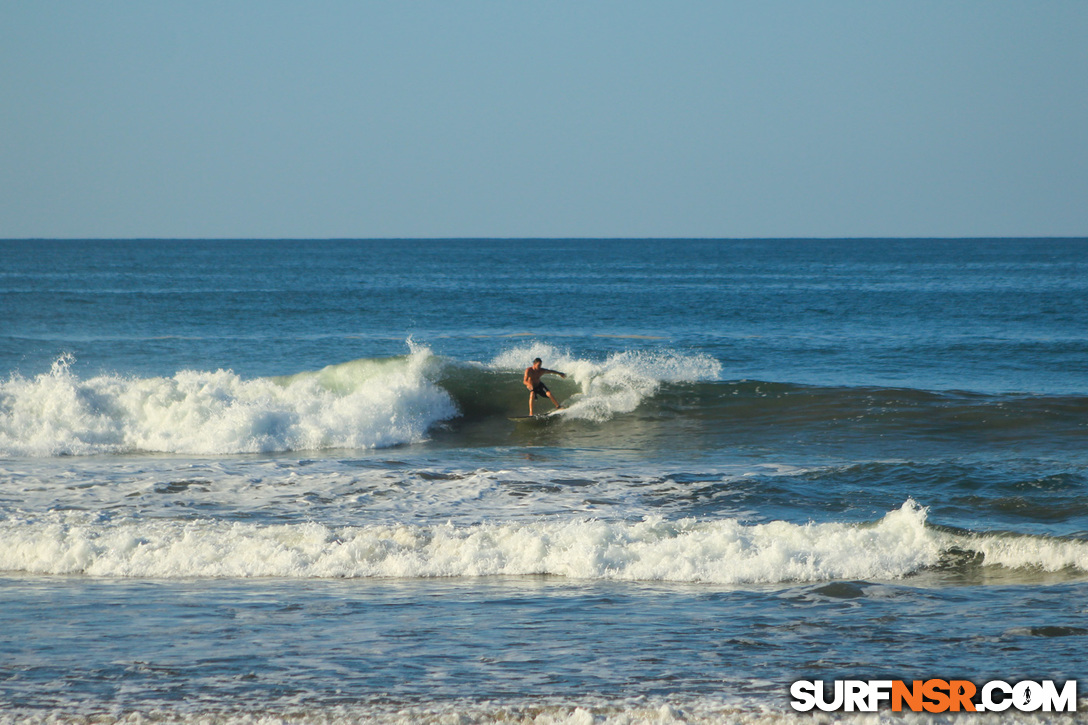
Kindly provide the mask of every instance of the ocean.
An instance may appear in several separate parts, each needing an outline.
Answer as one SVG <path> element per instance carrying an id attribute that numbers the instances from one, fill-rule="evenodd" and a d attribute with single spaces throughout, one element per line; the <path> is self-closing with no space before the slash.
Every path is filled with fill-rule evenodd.
<path id="1" fill-rule="evenodd" d="M 791 683 L 800 680 L 1078 680 L 1088 693 L 1088 239 L 766 240 L 528 240 L 0 241 L 0 723 L 689 723 L 814 721 L 791 706 Z M 968 714 L 828 713 L 815 721 L 1085 722 L 1083 699 L 1076 713 Z M 543 378 L 567 410 L 529 422 L 522 372 L 535 358 L 566 375 Z"/>

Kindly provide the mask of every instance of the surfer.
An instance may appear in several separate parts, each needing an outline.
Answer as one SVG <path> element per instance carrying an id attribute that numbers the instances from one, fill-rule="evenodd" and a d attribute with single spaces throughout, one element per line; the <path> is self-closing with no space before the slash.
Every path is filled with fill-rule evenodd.
<path id="1" fill-rule="evenodd" d="M 523 382 L 530 391 L 529 404 L 529 415 L 533 416 L 533 405 L 537 395 L 547 396 L 554 404 L 557 410 L 563 408 L 551 392 L 541 381 L 542 374 L 556 374 L 565 379 L 565 374 L 561 372 L 543 368 L 541 358 L 535 358 L 531 367 L 525 369 Z"/>

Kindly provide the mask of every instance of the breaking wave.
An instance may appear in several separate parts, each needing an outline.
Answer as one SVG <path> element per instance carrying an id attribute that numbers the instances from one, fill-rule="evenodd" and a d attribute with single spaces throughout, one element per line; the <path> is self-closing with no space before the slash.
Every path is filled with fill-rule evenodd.
<path id="1" fill-rule="evenodd" d="M 926 510 L 910 501 L 871 524 L 826 523 L 802 525 L 779 521 L 747 525 L 733 519 L 709 521 L 647 519 L 637 523 L 580 519 L 462 525 L 419 525 L 407 524 L 332 527 L 316 523 L 265 525 L 210 520 L 192 521 L 110 519 L 87 513 L 55 512 L 35 518 L 10 517 L 0 524 L 0 570 L 35 574 L 154 578 L 251 577 L 326 578 L 398 577 L 403 578 L 550 575 L 578 579 L 748 584 L 869 579 L 898 579 L 939 563 L 954 548 L 983 556 L 983 564 L 1054 571 L 1070 567 L 1088 572 L 1088 542 L 1021 536 L 951 534 L 926 525 Z"/>
<path id="2" fill-rule="evenodd" d="M 529 347 L 510 350 L 496 357 L 488 366 L 493 369 L 515 371 L 519 374 L 529 362 L 538 357 L 545 361 L 544 367 L 563 371 L 578 387 L 578 392 L 565 402 L 568 408 L 565 417 L 603 422 L 619 414 L 632 412 L 644 401 L 653 396 L 666 384 L 717 380 L 722 370 L 721 363 L 706 354 L 684 355 L 672 351 L 654 352 L 622 352 L 611 355 L 601 363 L 574 357 L 549 345 L 536 344 Z M 525 397 L 524 391 L 519 390 L 520 397 Z"/>
<path id="3" fill-rule="evenodd" d="M 435 359 L 426 348 L 416 347 L 408 357 L 364 361 L 288 378 L 244 379 L 227 369 L 212 372 L 182 371 L 169 378 L 134 378 L 108 375 L 81 379 L 71 371 L 72 358 L 66 355 L 55 362 L 50 372 L 30 379 L 15 375 L 0 385 L 0 455 L 44 456 L 134 452 L 164 452 L 194 454 L 229 454 L 329 448 L 373 448 L 423 440 L 432 424 L 457 414 L 450 395 L 427 378 Z"/>
<path id="4" fill-rule="evenodd" d="M 525 409 L 525 393 L 520 374 L 532 357 L 547 355 L 550 365 L 564 367 L 569 377 L 556 387 L 571 404 L 570 416 L 601 421 L 632 410 L 667 382 L 716 378 L 721 364 L 706 356 L 687 356 L 673 352 L 616 354 L 601 362 L 573 358 L 543 346 L 508 351 L 489 363 L 461 363 L 435 356 L 427 347 L 409 342 L 411 353 L 402 357 L 362 359 L 285 377 L 245 379 L 229 370 L 179 372 L 171 377 L 141 378 L 106 375 L 82 379 L 72 371 L 73 357 L 61 356 L 48 372 L 29 379 L 16 374 L 0 384 L 0 456 L 45 456 L 140 452 L 213 455 L 341 448 L 379 448 L 425 440 L 436 424 L 458 417 L 506 416 Z"/>
<path id="5" fill-rule="evenodd" d="M 437 357 L 427 347 L 409 342 L 411 354 L 397 357 L 361 359 L 284 377 L 245 379 L 229 370 L 179 372 L 171 377 L 141 378 L 107 375 L 82 379 L 72 371 L 72 357 L 60 357 L 48 372 L 29 379 L 16 374 L 0 384 L 0 456 L 49 456 L 148 452 L 211 455 L 331 449 L 367 449 L 421 442 L 439 433 L 456 436 L 462 425 L 485 423 L 486 431 L 475 428 L 471 444 L 509 445 L 509 416 L 527 413 L 527 392 L 521 382 L 523 370 L 535 356 L 567 377 L 548 376 L 545 381 L 568 410 L 556 421 L 572 435 L 608 423 L 612 439 L 630 447 L 639 445 L 637 436 L 651 430 L 661 431 L 680 446 L 689 434 L 727 434 L 731 443 L 770 436 L 807 439 L 828 435 L 983 441 L 1011 445 L 1019 441 L 1079 441 L 1085 434 L 1088 396 L 988 395 L 966 392 L 860 387 L 819 387 L 780 382 L 722 380 L 722 363 L 706 355 L 667 350 L 618 352 L 595 361 L 543 344 L 513 348 L 481 363 Z"/>

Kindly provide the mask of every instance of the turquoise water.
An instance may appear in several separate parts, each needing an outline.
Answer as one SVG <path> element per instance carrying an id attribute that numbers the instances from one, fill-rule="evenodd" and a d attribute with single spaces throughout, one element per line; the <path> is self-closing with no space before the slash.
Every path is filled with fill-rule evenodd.
<path id="1" fill-rule="evenodd" d="M 792 719 L 787 688 L 795 679 L 1085 679 L 1088 587 L 1088 357 L 1088 240 L 389 240 L 385 241 L 0 241 L 0 677 L 0 720 L 133 719 L 331 722 L 544 719 L 557 722 Z M 570 409 L 542 424 L 512 424 L 528 407 L 520 373 L 536 356 L 568 377 L 544 379 Z"/>

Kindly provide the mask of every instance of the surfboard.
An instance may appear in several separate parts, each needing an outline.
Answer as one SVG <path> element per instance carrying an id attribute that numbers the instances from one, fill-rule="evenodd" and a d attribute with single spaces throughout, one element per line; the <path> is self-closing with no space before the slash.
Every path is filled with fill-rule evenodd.
<path id="1" fill-rule="evenodd" d="M 554 409 L 548 412 L 536 414 L 532 416 L 514 416 L 508 417 L 508 420 L 515 422 L 543 421 L 566 411 L 565 407 L 560 409 Z"/>

